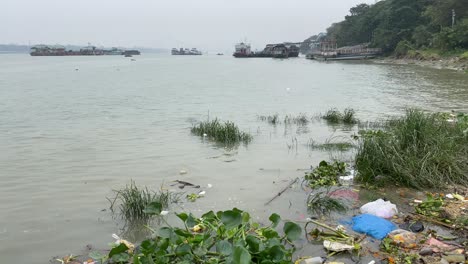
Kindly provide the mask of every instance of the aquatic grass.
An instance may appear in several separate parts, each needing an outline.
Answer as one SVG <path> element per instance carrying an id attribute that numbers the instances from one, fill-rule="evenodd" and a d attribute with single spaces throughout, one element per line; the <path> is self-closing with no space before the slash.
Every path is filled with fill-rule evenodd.
<path id="1" fill-rule="evenodd" d="M 305 113 L 301 113 L 296 116 L 288 115 L 285 116 L 284 121 L 285 124 L 290 124 L 303 125 L 307 125 L 310 121 L 310 120 Z"/>
<path id="2" fill-rule="evenodd" d="M 459 122 L 448 122 L 445 116 L 435 113 L 427 113 L 414 109 L 408 109 L 404 116 L 391 118 L 382 122 L 383 130 L 366 130 L 360 132 L 360 142 L 356 156 L 356 165 L 359 172 L 358 180 L 362 182 L 374 182 L 377 176 L 382 175 L 389 181 L 400 185 L 422 189 L 427 188 L 443 188 L 450 184 L 468 185 L 468 137 L 466 131 L 468 124 L 462 116 Z"/>
<path id="3" fill-rule="evenodd" d="M 351 108 L 345 108 L 342 114 L 338 109 L 334 108 L 328 110 L 325 114 L 320 117 L 328 122 L 326 123 L 333 124 L 340 124 L 353 125 L 358 123 L 359 121 L 355 116 L 355 110 Z"/>
<path id="4" fill-rule="evenodd" d="M 196 135 L 209 138 L 219 143 L 228 144 L 234 144 L 242 142 L 246 144 L 250 143 L 253 137 L 249 134 L 240 130 L 234 123 L 229 121 L 222 123 L 217 119 L 210 121 L 201 122 L 197 125 L 191 128 L 191 132 Z"/>
<path id="5" fill-rule="evenodd" d="M 322 117 L 322 119 L 326 120 L 329 123 L 333 124 L 337 124 L 341 122 L 342 118 L 342 114 L 337 109 L 333 108 L 334 109 L 329 109 Z"/>
<path id="6" fill-rule="evenodd" d="M 267 116 L 259 116 L 258 119 L 262 121 L 267 121 L 269 124 L 276 125 L 280 123 L 279 115 L 277 114 L 273 114 L 275 115 Z"/>
<path id="7" fill-rule="evenodd" d="M 351 108 L 346 108 L 343 113 L 342 122 L 345 124 L 355 124 L 359 122 L 355 116 L 355 110 Z"/>
<path id="8" fill-rule="evenodd" d="M 138 187 L 133 180 L 123 188 L 119 190 L 113 190 L 116 195 L 113 199 L 108 199 L 111 204 L 110 207 L 111 211 L 114 212 L 114 206 L 118 205 L 118 213 L 127 224 L 140 223 L 144 224 L 149 222 L 152 216 L 144 212 L 148 205 L 154 202 L 160 203 L 164 209 L 168 208 L 170 204 L 178 201 L 179 195 L 171 193 L 167 190 L 162 190 L 155 192 L 146 187 Z"/>
<path id="9" fill-rule="evenodd" d="M 312 139 L 307 144 L 309 148 L 314 149 L 325 151 L 348 151 L 355 147 L 354 143 L 348 142 L 342 142 L 341 141 L 335 142 L 331 141 L 333 140 L 328 140 L 324 143 L 318 143 Z"/>
<path id="10" fill-rule="evenodd" d="M 334 211 L 341 212 L 346 211 L 347 207 L 341 203 L 338 199 L 335 199 L 329 196 L 328 192 L 319 192 L 315 194 L 311 193 L 308 197 L 307 202 L 307 207 L 309 212 L 320 216 L 324 215 L 328 215 Z"/>

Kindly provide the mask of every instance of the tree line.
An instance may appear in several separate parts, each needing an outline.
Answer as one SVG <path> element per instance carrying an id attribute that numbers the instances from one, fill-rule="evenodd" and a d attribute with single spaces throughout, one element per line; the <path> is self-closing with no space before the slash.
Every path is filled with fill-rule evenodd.
<path id="1" fill-rule="evenodd" d="M 412 49 L 435 49 L 446 51 L 468 49 L 468 0 L 382 0 L 371 5 L 360 4 L 350 9 L 350 14 L 342 21 L 331 25 L 327 30 L 327 39 L 336 41 L 338 47 L 355 45 L 363 43 L 369 43 L 371 47 L 381 48 L 385 53 L 402 52 Z"/>

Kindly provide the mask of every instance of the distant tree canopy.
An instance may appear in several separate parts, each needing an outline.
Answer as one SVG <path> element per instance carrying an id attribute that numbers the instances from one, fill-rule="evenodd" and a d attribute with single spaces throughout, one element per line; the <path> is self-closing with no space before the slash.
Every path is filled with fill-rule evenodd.
<path id="1" fill-rule="evenodd" d="M 331 25 L 327 30 L 327 38 L 334 39 L 339 47 L 367 43 L 374 47 L 382 48 L 385 52 L 393 52 L 400 42 L 413 48 L 435 48 L 443 50 L 468 49 L 468 0 L 382 0 L 372 5 L 360 4 L 350 9 L 350 14 L 342 21 Z M 452 29 L 452 9 L 456 12 L 455 24 Z"/>

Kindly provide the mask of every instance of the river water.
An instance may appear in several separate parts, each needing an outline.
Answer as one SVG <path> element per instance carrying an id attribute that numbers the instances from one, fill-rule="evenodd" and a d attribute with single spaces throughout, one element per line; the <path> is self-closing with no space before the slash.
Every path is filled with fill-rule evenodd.
<path id="1" fill-rule="evenodd" d="M 286 219 L 300 220 L 305 217 L 305 194 L 299 190 L 294 194 L 288 194 L 267 206 L 263 205 L 292 179 L 304 175 L 302 170 L 330 157 L 330 153 L 308 149 L 307 142 L 311 139 L 320 142 L 339 136 L 347 137 L 353 132 L 339 127 L 329 127 L 316 121 L 304 127 L 272 126 L 258 120 L 258 116 L 278 113 L 281 117 L 303 113 L 313 116 L 330 108 L 354 107 L 360 120 L 374 120 L 379 117 L 402 113 L 406 107 L 419 107 L 426 110 L 447 111 L 468 111 L 468 74 L 410 66 L 363 63 L 328 63 L 306 60 L 302 58 L 284 60 L 266 59 L 235 59 L 229 56 L 189 56 L 143 55 L 132 60 L 118 56 L 88 57 L 31 57 L 27 55 L 0 55 L 0 263 L 46 263 L 54 256 L 80 252 L 88 243 L 97 248 L 105 248 L 112 241 L 111 234 L 119 232 L 120 223 L 112 217 L 106 197 L 113 196 L 112 189 L 122 188 L 133 179 L 139 185 L 146 185 L 154 189 L 175 180 L 183 180 L 204 186 L 212 184 L 205 197 L 195 202 L 181 205 L 197 214 L 203 211 L 235 208 L 248 209 L 254 216 L 263 218 L 276 211 Z M 255 137 L 250 145 L 227 149 L 189 134 L 193 122 L 216 118 L 230 120 Z M 187 170 L 187 174 L 179 176 L 179 170 Z"/>

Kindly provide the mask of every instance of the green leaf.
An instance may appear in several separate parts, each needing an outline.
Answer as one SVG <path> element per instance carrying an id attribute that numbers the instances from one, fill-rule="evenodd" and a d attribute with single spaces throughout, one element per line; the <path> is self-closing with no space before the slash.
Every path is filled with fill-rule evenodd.
<path id="1" fill-rule="evenodd" d="M 139 258 L 139 255 L 137 254 L 136 253 L 133 257 L 133 264 L 141 264 L 141 262 Z"/>
<path id="2" fill-rule="evenodd" d="M 275 228 L 279 223 L 281 219 L 281 218 L 278 214 L 274 213 L 269 217 L 269 219 L 272 223 L 273 224 L 272 227 Z"/>
<path id="3" fill-rule="evenodd" d="M 176 248 L 175 252 L 178 256 L 182 256 L 184 255 L 191 254 L 191 248 L 189 244 L 185 244 L 185 243 L 180 245 Z"/>
<path id="4" fill-rule="evenodd" d="M 194 227 L 197 223 L 195 217 L 190 213 L 188 216 L 186 223 L 189 228 L 190 228 Z"/>
<path id="5" fill-rule="evenodd" d="M 90 253 L 89 256 L 91 258 L 95 260 L 101 260 L 107 257 L 106 255 L 98 251 L 94 251 Z"/>
<path id="6" fill-rule="evenodd" d="M 234 249 L 232 257 L 233 257 L 233 264 L 250 264 L 251 262 L 251 256 L 250 254 L 244 247 L 240 246 L 236 246 Z"/>
<path id="7" fill-rule="evenodd" d="M 302 233 L 302 231 L 301 227 L 297 224 L 292 222 L 286 222 L 283 228 L 283 230 L 287 237 L 289 241 L 298 240 Z"/>
<path id="8" fill-rule="evenodd" d="M 171 228 L 167 227 L 161 227 L 159 230 L 159 236 L 163 238 L 168 238 L 168 239 L 172 237 L 174 233 L 174 232 Z"/>
<path id="9" fill-rule="evenodd" d="M 125 244 L 121 243 L 121 244 L 113 248 L 112 249 L 109 253 L 108 257 L 111 258 L 115 255 L 122 253 L 128 250 L 129 249 Z"/>
<path id="10" fill-rule="evenodd" d="M 226 256 L 231 255 L 233 250 L 232 247 L 232 245 L 227 241 L 225 240 L 221 240 L 216 243 L 216 252 L 221 253 L 219 254 L 224 255 Z"/>
<path id="11" fill-rule="evenodd" d="M 193 234 L 187 231 L 182 229 L 177 228 L 174 230 L 174 234 L 175 233 L 180 236 L 188 238 L 189 237 L 193 237 Z"/>
<path id="12" fill-rule="evenodd" d="M 127 263 L 130 258 L 129 254 L 122 252 L 124 253 L 119 253 L 112 256 L 112 261 L 114 262 Z"/>
<path id="13" fill-rule="evenodd" d="M 151 215 L 160 215 L 160 214 L 162 210 L 162 204 L 156 201 L 152 202 L 142 211 L 145 213 Z"/>
<path id="14" fill-rule="evenodd" d="M 262 232 L 262 234 L 264 237 L 268 239 L 275 238 L 279 237 L 278 233 L 274 230 L 270 228 L 265 228 Z"/>
<path id="15" fill-rule="evenodd" d="M 220 219 L 222 223 L 226 226 L 227 229 L 230 229 L 239 226 L 242 222 L 242 216 L 240 212 L 238 211 L 229 210 L 227 211 L 222 212 Z"/>
<path id="16" fill-rule="evenodd" d="M 254 253 L 258 252 L 260 248 L 260 246 L 261 240 L 256 237 L 252 235 L 247 235 L 245 240 L 248 246 L 250 251 Z"/>
<path id="17" fill-rule="evenodd" d="M 326 161 L 323 160 L 319 163 L 319 167 L 324 167 L 328 166 L 328 163 Z"/>
<path id="18" fill-rule="evenodd" d="M 206 249 L 203 247 L 196 247 L 193 251 L 195 255 L 200 256 L 198 257 L 202 257 L 206 255 L 207 253 L 207 249 Z"/>
<path id="19" fill-rule="evenodd" d="M 248 223 L 250 219 L 250 214 L 246 212 L 243 212 L 242 215 L 242 222 L 244 223 Z"/>
<path id="20" fill-rule="evenodd" d="M 188 217 L 189 216 L 185 213 L 180 213 L 175 215 L 185 223 L 187 221 Z"/>
<path id="21" fill-rule="evenodd" d="M 270 254 L 271 258 L 277 262 L 283 260 L 284 256 L 285 256 L 285 252 L 284 251 L 280 245 L 276 245 L 272 247 L 271 247 L 269 251 L 269 256 Z"/>

